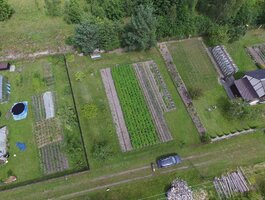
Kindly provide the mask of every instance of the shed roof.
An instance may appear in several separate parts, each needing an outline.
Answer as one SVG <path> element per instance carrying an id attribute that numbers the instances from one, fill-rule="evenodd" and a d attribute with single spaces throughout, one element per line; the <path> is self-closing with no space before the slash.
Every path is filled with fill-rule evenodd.
<path id="1" fill-rule="evenodd" d="M 8 70 L 10 68 L 10 64 L 5 62 L 0 62 L 0 70 Z"/>
<path id="2" fill-rule="evenodd" d="M 245 76 L 244 78 L 237 80 L 234 82 L 242 98 L 247 101 L 252 101 L 259 98 L 259 97 L 253 87 L 249 81 Z"/>

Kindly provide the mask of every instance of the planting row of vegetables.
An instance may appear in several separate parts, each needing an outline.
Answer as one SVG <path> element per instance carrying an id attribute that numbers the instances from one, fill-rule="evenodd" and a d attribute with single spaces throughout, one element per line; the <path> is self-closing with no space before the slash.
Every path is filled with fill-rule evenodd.
<path id="1" fill-rule="evenodd" d="M 124 115 L 125 121 L 130 137 L 133 148 L 139 148 L 157 143 L 159 139 L 157 135 L 156 130 L 147 106 L 142 92 L 140 86 L 138 82 L 133 68 L 129 65 L 120 66 L 112 68 L 112 75 L 117 93 L 118 93 L 119 98 L 122 109 Z"/>

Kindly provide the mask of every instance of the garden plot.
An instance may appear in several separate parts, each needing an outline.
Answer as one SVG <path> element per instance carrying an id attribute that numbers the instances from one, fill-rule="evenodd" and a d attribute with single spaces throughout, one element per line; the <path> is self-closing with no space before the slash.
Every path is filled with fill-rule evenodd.
<path id="1" fill-rule="evenodd" d="M 57 142 L 52 144 L 46 145 L 44 146 L 39 149 L 40 153 L 43 170 L 45 175 L 49 174 L 63 171 L 69 168 L 69 166 L 67 158 L 65 154 L 63 153 L 62 144 L 61 142 Z"/>
<path id="2" fill-rule="evenodd" d="M 32 96 L 32 100 L 34 111 L 35 121 L 40 121 L 44 119 L 49 119 L 55 117 L 55 113 L 54 96 L 53 92 L 48 91 L 40 95 L 38 95 Z"/>
<path id="3" fill-rule="evenodd" d="M 112 68 L 112 75 L 117 92 L 125 120 L 126 125 L 128 130 L 133 148 L 137 149 L 146 146 L 155 144 L 159 142 L 159 139 L 150 113 L 149 112 L 140 86 L 135 75 L 134 69 L 128 65 L 121 66 Z"/>
<path id="4" fill-rule="evenodd" d="M 102 69 L 101 71 L 101 75 L 105 89 L 107 96 L 112 115 L 113 120 L 116 128 L 116 132 L 118 136 L 119 141 L 122 151 L 127 151 L 132 150 L 132 147 L 128 131 L 125 122 L 118 97 L 115 87 L 112 77 L 110 68 L 106 68 L 108 69 Z"/>
<path id="5" fill-rule="evenodd" d="M 157 132 L 158 132 L 160 140 L 163 142 L 169 141 L 173 139 L 163 116 L 163 111 L 167 110 L 167 109 L 162 97 L 159 92 L 159 89 L 151 72 L 150 67 L 153 62 L 145 62 L 143 63 L 138 63 L 134 64 L 134 68 L 144 94 L 149 109 L 152 115 L 153 120 L 155 123 Z"/>
<path id="6" fill-rule="evenodd" d="M 40 148 L 46 145 L 56 142 L 60 141 L 63 139 L 62 136 L 62 130 L 59 123 L 59 120 L 55 118 L 51 119 L 45 120 L 38 122 L 36 122 L 34 126 L 34 132 L 36 141 L 38 148 Z"/>
<path id="7" fill-rule="evenodd" d="M 52 69 L 50 65 L 51 64 L 46 63 L 43 68 L 44 74 L 44 80 L 47 86 L 51 86 L 54 85 L 55 81 L 52 71 Z"/>
<path id="8" fill-rule="evenodd" d="M 171 95 L 168 90 L 168 89 L 160 72 L 156 63 L 152 61 L 149 61 L 148 64 L 147 70 L 151 72 L 153 77 L 155 80 L 157 87 L 158 85 L 160 95 L 161 95 L 166 108 L 165 111 L 167 112 L 176 109 L 176 107 Z"/>
<path id="9" fill-rule="evenodd" d="M 254 61 L 260 65 L 265 67 L 265 44 L 263 43 L 264 44 L 260 44 L 250 47 L 247 48 L 248 52 Z"/>

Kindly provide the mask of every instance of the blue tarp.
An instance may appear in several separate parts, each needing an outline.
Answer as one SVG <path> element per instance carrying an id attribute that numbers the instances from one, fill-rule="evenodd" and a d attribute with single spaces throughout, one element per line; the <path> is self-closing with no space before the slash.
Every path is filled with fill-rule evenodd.
<path id="1" fill-rule="evenodd" d="M 17 142 L 16 145 L 16 147 L 18 147 L 20 151 L 25 151 L 26 149 L 26 144 L 21 142 Z"/>

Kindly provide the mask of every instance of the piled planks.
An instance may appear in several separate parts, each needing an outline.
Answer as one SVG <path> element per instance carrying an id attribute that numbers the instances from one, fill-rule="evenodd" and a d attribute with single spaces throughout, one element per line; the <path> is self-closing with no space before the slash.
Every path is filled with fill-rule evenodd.
<path id="1" fill-rule="evenodd" d="M 167 200 L 193 200 L 193 194 L 191 189 L 187 184 L 185 181 L 178 179 L 174 181 L 173 181 L 170 188 L 167 193 Z"/>
<path id="2" fill-rule="evenodd" d="M 242 193 L 247 192 L 250 190 L 247 182 L 244 175 L 241 170 L 237 170 L 237 171 L 231 173 L 227 173 L 227 175 L 224 175 L 219 178 L 215 177 L 214 181 L 213 182 L 216 190 L 220 199 L 226 199 L 230 198 L 236 193 Z"/>

